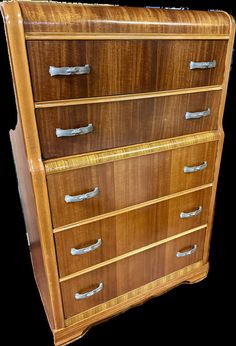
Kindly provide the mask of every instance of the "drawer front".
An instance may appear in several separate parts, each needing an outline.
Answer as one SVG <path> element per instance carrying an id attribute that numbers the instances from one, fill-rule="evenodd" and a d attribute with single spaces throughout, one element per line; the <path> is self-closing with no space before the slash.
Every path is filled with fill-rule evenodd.
<path id="1" fill-rule="evenodd" d="M 58 263 L 60 275 L 62 277 L 90 266 L 99 263 L 158 241 L 193 228 L 207 223 L 209 204 L 211 193 L 211 188 L 207 188 L 193 193 L 188 194 L 159 203 L 95 222 L 68 230 L 61 232 L 55 234 L 55 239 Z"/>
<path id="2" fill-rule="evenodd" d="M 113 162 L 50 175 L 47 178 L 52 217 L 54 227 L 57 227 L 126 207 L 173 193 L 213 182 L 214 166 L 217 147 L 217 142 L 210 142 L 174 150 L 143 156 Z M 68 202 L 72 199 L 64 196 L 78 196 L 83 199 L 85 193 L 89 193 L 91 198 L 76 202 Z M 201 167 L 204 169 L 191 173 L 184 173 L 184 167 Z M 202 164 L 207 161 L 207 168 Z"/>
<path id="3" fill-rule="evenodd" d="M 221 84 L 223 80 L 227 41 L 201 40 L 129 40 L 97 40 L 95 41 L 28 41 L 27 46 L 34 97 L 35 101 L 41 101 L 87 97 L 149 92 Z M 49 67 L 80 67 L 68 72 L 81 74 L 63 75 L 49 75 Z M 190 69 L 190 62 L 209 62 L 216 61 L 216 66 L 212 68 L 197 69 Z M 51 68 L 51 74 L 62 72 Z"/>
<path id="4" fill-rule="evenodd" d="M 202 259 L 205 234 L 205 230 L 201 230 L 159 246 L 106 266 L 75 278 L 61 283 L 62 296 L 64 307 L 65 319 L 80 312 L 102 303 L 148 283 L 177 270 L 194 263 Z M 81 296 L 81 294 L 95 290 L 90 297 Z M 179 256 L 185 252 L 186 256 L 181 257 L 177 257 L 177 252 Z M 77 299 L 74 298 L 77 292 Z"/>
<path id="5" fill-rule="evenodd" d="M 41 109 L 37 109 L 36 113 L 42 152 L 43 157 L 46 159 L 112 148 L 173 137 L 204 131 L 213 130 L 217 128 L 218 111 L 219 107 L 221 92 L 219 91 L 207 92 L 145 99 L 103 103 Z M 75 130 L 69 133 L 58 129 L 66 130 L 73 129 Z M 85 130 L 90 128 L 92 123 L 91 133 Z M 74 135 L 76 130 L 78 135 Z"/>

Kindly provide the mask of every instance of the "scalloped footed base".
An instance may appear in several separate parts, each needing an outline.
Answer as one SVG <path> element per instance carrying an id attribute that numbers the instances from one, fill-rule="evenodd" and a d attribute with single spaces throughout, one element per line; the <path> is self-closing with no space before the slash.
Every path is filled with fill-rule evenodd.
<path id="1" fill-rule="evenodd" d="M 117 315 L 131 308 L 141 304 L 150 299 L 159 296 L 176 287 L 182 284 L 192 284 L 200 282 L 207 277 L 209 269 L 209 263 L 203 264 L 201 261 L 177 271 L 137 289 L 127 293 L 112 300 L 72 317 L 65 321 L 66 327 L 59 330 L 53 330 L 55 346 L 65 346 L 75 341 L 80 338 L 93 326 Z"/>

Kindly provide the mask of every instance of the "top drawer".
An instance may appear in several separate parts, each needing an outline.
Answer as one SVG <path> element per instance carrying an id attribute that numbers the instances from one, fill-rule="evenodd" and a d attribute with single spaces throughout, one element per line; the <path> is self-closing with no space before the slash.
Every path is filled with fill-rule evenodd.
<path id="1" fill-rule="evenodd" d="M 227 40 L 116 40 L 95 40 L 93 41 L 28 41 L 27 46 L 32 82 L 34 97 L 35 101 L 41 101 L 113 95 L 151 92 L 221 84 L 223 80 Z M 49 67 L 81 67 L 80 72 L 86 74 L 56 75 L 50 76 Z M 215 67 L 190 69 L 190 62 L 211 62 L 216 61 Z M 79 69 L 71 69 L 69 73 L 73 73 Z M 52 72 L 64 73 L 60 70 L 52 70 Z"/>

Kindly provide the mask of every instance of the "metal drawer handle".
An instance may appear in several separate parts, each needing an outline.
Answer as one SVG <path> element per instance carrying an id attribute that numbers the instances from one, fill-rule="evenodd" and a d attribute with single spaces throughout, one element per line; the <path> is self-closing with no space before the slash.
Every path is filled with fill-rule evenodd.
<path id="1" fill-rule="evenodd" d="M 93 131 L 94 129 L 92 124 L 91 123 L 84 127 L 76 128 L 72 129 L 68 129 L 64 130 L 59 128 L 56 128 L 56 136 L 59 137 L 68 137 L 72 136 L 81 135 L 87 134 Z"/>
<path id="2" fill-rule="evenodd" d="M 80 202 L 97 196 L 99 193 L 99 189 L 97 186 L 93 191 L 83 194 L 75 196 L 65 195 L 65 199 L 64 197 L 66 203 Z"/>
<path id="3" fill-rule="evenodd" d="M 99 239 L 95 243 L 87 247 L 78 249 L 74 248 L 71 249 L 71 255 L 75 256 L 78 255 L 82 255 L 90 252 L 98 248 L 102 245 L 102 241 L 103 240 Z"/>
<path id="4" fill-rule="evenodd" d="M 182 251 L 180 251 L 176 253 L 176 257 L 179 257 L 177 258 L 188 256 L 196 252 L 197 248 L 197 246 L 195 243 L 190 250 L 181 252 Z"/>
<path id="5" fill-rule="evenodd" d="M 190 66 L 189 66 L 191 70 L 194 69 L 202 69 L 215 68 L 216 66 L 216 60 L 212 60 L 214 61 L 200 62 L 196 62 L 192 61 L 190 62 Z"/>
<path id="6" fill-rule="evenodd" d="M 90 66 L 91 65 L 87 64 L 83 66 L 64 67 L 60 67 L 50 66 L 49 69 L 49 73 L 52 78 L 52 76 L 63 75 L 78 75 L 89 74 L 91 70 Z"/>
<path id="7" fill-rule="evenodd" d="M 203 209 L 202 206 L 199 206 L 199 208 L 193 211 L 189 212 L 181 212 L 180 214 L 180 218 L 189 218 L 194 217 L 198 215 L 202 212 Z"/>
<path id="8" fill-rule="evenodd" d="M 85 293 L 81 294 L 79 292 L 75 293 L 75 299 L 78 300 L 84 299 L 94 295 L 95 294 L 99 292 L 104 288 L 104 285 L 101 281 L 101 283 L 99 283 L 98 287 L 97 287 L 94 289 Z"/>
<path id="9" fill-rule="evenodd" d="M 184 169 L 184 173 L 191 173 L 203 170 L 208 166 L 208 164 L 205 160 L 201 165 L 197 166 L 185 166 Z"/>
<path id="10" fill-rule="evenodd" d="M 210 114 L 210 108 L 206 109 L 208 110 L 197 112 L 186 112 L 185 114 L 185 118 L 186 120 L 193 119 L 197 119 L 207 116 L 211 115 Z"/>

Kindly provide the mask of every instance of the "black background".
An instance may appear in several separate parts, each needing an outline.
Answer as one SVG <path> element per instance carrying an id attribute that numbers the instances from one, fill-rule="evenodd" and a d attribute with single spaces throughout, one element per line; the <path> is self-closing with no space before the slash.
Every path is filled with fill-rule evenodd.
<path id="1" fill-rule="evenodd" d="M 232 66 L 223 123 L 226 137 L 224 147 L 217 194 L 216 206 L 210 255 L 210 271 L 206 280 L 194 285 L 182 285 L 163 295 L 151 300 L 91 329 L 82 339 L 74 342 L 72 346 L 108 345 L 125 343 L 168 344 L 182 345 L 207 342 L 212 343 L 222 339 L 224 346 L 235 342 L 234 325 L 235 317 L 234 308 L 235 300 L 234 296 L 235 288 L 233 283 L 235 270 L 234 260 L 235 246 L 235 235 L 234 211 L 236 207 L 233 198 L 235 188 L 234 184 L 235 170 L 235 144 L 236 90 L 235 61 Z M 25 228 L 18 193 L 17 183 L 9 139 L 9 129 L 15 126 L 16 113 L 9 66 L 2 23 L 1 22 L 0 43 L 0 74 L 1 82 L 0 95 L 1 109 L 0 126 L 1 202 L 1 241 L 0 245 L 1 281 L 1 316 L 5 323 L 1 325 L 1 338 L 7 338 L 6 344 L 38 345 L 53 346 L 52 337 L 34 281 L 25 234 Z M 213 9 L 225 10 L 236 17 L 236 11 L 233 5 L 235 1 L 159 1 L 155 2 L 145 1 L 133 4 L 129 0 L 119 1 L 119 5 L 138 6 L 146 6 L 185 7 L 202 10 Z"/>

